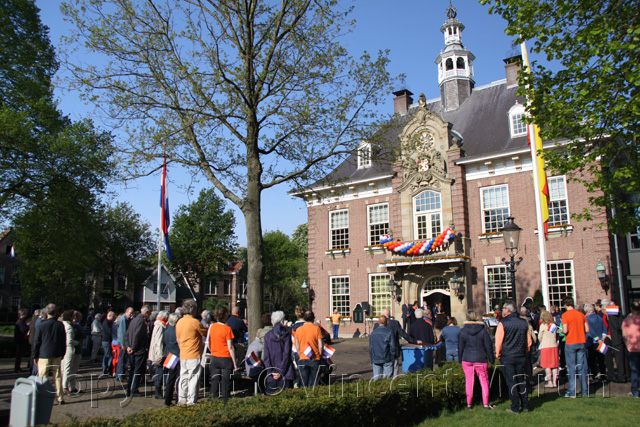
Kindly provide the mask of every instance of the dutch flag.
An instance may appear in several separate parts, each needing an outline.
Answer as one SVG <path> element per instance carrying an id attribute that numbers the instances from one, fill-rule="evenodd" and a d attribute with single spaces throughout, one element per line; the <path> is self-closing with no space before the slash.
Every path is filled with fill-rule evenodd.
<path id="1" fill-rule="evenodd" d="M 335 349 L 327 345 L 324 345 L 323 350 L 323 358 L 328 359 L 330 360 L 333 355 L 334 355 L 335 351 Z"/>
<path id="2" fill-rule="evenodd" d="M 550 324 L 548 331 L 552 333 L 554 333 L 557 329 L 557 325 L 555 323 L 551 323 L 553 324 Z"/>
<path id="3" fill-rule="evenodd" d="M 171 370 L 175 369 L 179 361 L 179 358 L 175 355 L 171 353 L 169 353 L 166 358 L 164 363 L 163 366 Z"/>
<path id="4" fill-rule="evenodd" d="M 310 346 L 308 346 L 303 352 L 303 353 L 306 357 L 310 358 L 314 355 L 314 351 L 312 347 Z"/>
<path id="5" fill-rule="evenodd" d="M 619 315 L 619 306 L 608 306 L 607 305 L 606 310 L 607 315 L 611 315 L 615 316 Z"/>
<path id="6" fill-rule="evenodd" d="M 596 350 L 602 354 L 606 354 L 608 350 L 608 346 L 602 341 L 601 340 Z"/>
<path id="7" fill-rule="evenodd" d="M 259 365 L 261 361 L 260 360 L 258 356 L 252 351 L 248 357 L 245 360 L 250 367 L 253 368 L 254 368 Z"/>
<path id="8" fill-rule="evenodd" d="M 171 252 L 169 243 L 169 239 L 168 230 L 170 225 L 169 202 L 167 190 L 167 181 L 166 158 L 164 158 L 163 163 L 163 167 L 161 185 L 161 197 L 160 201 L 161 213 L 161 231 L 163 235 L 165 247 L 165 251 L 168 259 L 170 262 L 172 259 Z"/>

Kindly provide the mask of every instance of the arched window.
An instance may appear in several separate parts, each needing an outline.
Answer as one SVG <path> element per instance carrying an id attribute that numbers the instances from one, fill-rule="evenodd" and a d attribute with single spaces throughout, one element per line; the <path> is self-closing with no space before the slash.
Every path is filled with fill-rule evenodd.
<path id="1" fill-rule="evenodd" d="M 516 103 L 509 111 L 509 115 L 510 133 L 512 138 L 527 135 L 527 125 L 523 119 L 525 115 L 525 110 L 523 104 Z"/>
<path id="2" fill-rule="evenodd" d="M 442 229 L 441 225 L 442 221 L 441 194 L 431 190 L 427 190 L 414 197 L 414 235 L 416 240 L 424 240 L 439 235 Z"/>
<path id="3" fill-rule="evenodd" d="M 449 57 L 446 61 L 446 70 L 453 70 L 453 60 L 450 58 Z"/>
<path id="4" fill-rule="evenodd" d="M 457 58 L 456 64 L 456 68 L 459 69 L 465 69 L 465 63 L 464 58 L 460 57 L 461 58 Z"/>

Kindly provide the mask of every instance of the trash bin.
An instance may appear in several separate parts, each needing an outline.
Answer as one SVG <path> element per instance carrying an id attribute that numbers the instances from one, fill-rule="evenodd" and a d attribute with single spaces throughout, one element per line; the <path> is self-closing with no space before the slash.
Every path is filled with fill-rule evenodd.
<path id="1" fill-rule="evenodd" d="M 42 378 L 34 376 L 27 378 L 18 378 L 15 383 L 12 392 L 10 416 L 10 425 L 14 427 L 32 426 L 44 424 L 49 424 L 49 422 L 56 393 L 54 388 L 47 378 Z"/>
<path id="2" fill-rule="evenodd" d="M 433 351 L 431 347 L 413 346 L 402 346 L 402 354 L 403 358 L 402 365 L 402 369 L 404 373 L 416 372 L 426 367 L 433 370 Z"/>

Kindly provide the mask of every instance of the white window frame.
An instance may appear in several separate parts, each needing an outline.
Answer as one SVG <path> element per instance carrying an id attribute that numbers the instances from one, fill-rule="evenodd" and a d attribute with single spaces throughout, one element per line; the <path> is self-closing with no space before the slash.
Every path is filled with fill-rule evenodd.
<path id="1" fill-rule="evenodd" d="M 571 296 L 576 301 L 575 292 L 575 272 L 573 262 L 573 260 L 555 260 L 553 261 L 547 261 L 547 277 L 548 281 L 549 303 L 551 305 L 556 305 L 561 308 L 563 307 L 562 300 L 565 296 Z M 556 284 L 552 283 L 552 279 L 550 276 L 551 271 L 550 266 L 553 265 L 558 265 L 561 264 L 567 264 L 570 266 L 569 270 L 571 274 L 571 284 L 567 285 L 566 283 L 562 284 Z M 560 286 L 571 286 L 571 293 L 569 294 L 566 292 L 553 292 L 553 288 Z M 556 293 L 563 296 L 555 297 Z"/>
<path id="2" fill-rule="evenodd" d="M 443 228 L 442 193 L 434 190 L 425 190 L 416 195 L 412 198 L 413 208 L 413 216 L 414 238 L 416 240 L 425 240 L 436 236 L 437 234 L 442 233 Z M 431 192 L 437 195 L 438 199 L 439 208 L 426 210 L 417 212 L 417 199 L 424 194 Z M 419 217 L 424 217 L 426 218 L 427 228 L 427 233 L 424 237 L 419 234 Z M 435 235 L 433 229 L 434 215 L 439 215 L 439 220 L 438 231 Z"/>
<path id="3" fill-rule="evenodd" d="M 492 299 L 490 295 L 490 291 L 489 286 L 490 286 L 489 279 L 490 270 L 502 270 L 497 274 L 502 274 L 503 270 L 505 279 L 504 283 L 495 282 L 492 284 L 492 291 L 499 291 L 500 299 L 506 294 L 505 298 L 512 297 L 511 292 L 512 291 L 511 286 L 510 276 L 505 264 L 498 264 L 496 265 L 490 265 L 484 266 L 484 282 L 485 292 L 486 312 L 490 312 L 494 309 L 491 306 Z"/>
<path id="4" fill-rule="evenodd" d="M 21 304 L 22 300 L 21 301 L 21 296 L 17 296 L 13 295 L 11 298 L 10 303 L 11 301 L 11 308 L 16 307 L 19 309 L 21 308 Z M 17 304 L 14 304 L 14 300 L 15 302 L 17 299 Z"/>
<path id="5" fill-rule="evenodd" d="M 224 279 L 223 280 L 223 294 L 226 295 L 231 295 L 232 289 L 232 279 L 226 278 Z M 227 287 L 228 284 L 228 289 Z"/>
<path id="6" fill-rule="evenodd" d="M 548 178 L 549 198 L 549 226 L 568 225 L 570 224 L 570 219 L 567 187 L 566 184 L 566 176 L 553 176 Z M 556 223 L 551 221 L 552 213 L 551 215 L 552 206 L 551 208 L 552 203 L 559 202 L 563 201 L 564 200 L 565 204 L 566 214 L 566 218 L 565 222 Z M 553 192 L 551 186 L 551 181 L 558 181 L 562 179 L 562 188 L 564 191 L 564 198 L 554 197 Z"/>
<path id="7" fill-rule="evenodd" d="M 367 206 L 367 210 L 368 234 L 369 245 L 379 244 L 379 236 L 384 234 L 388 234 L 390 226 L 389 209 L 389 203 L 381 203 L 379 204 L 372 204 Z M 386 222 L 382 221 L 380 222 L 372 222 L 371 217 L 372 210 L 380 208 L 382 207 L 386 207 L 386 213 L 387 215 Z M 377 233 L 377 238 L 372 239 L 373 231 L 373 227 L 379 226 L 384 224 L 386 223 L 386 229 L 381 232 Z"/>
<path id="8" fill-rule="evenodd" d="M 330 302 L 330 313 L 333 313 L 334 309 L 338 309 L 340 314 L 344 316 L 351 316 L 350 281 L 350 276 L 346 275 L 340 276 L 329 276 L 329 286 L 330 294 L 329 292 Z M 347 293 L 334 293 L 334 280 L 341 280 L 346 278 L 347 289 Z M 340 307 L 337 307 L 338 304 L 334 304 L 334 297 L 343 297 L 346 296 L 346 304 L 340 304 Z"/>
<path id="9" fill-rule="evenodd" d="M 509 217 L 511 213 L 510 208 L 510 204 L 509 191 L 508 184 L 499 184 L 501 185 L 496 185 L 484 187 L 480 188 L 481 219 L 482 223 L 482 227 L 483 233 L 498 232 L 504 225 L 504 221 L 502 227 L 498 227 L 494 230 L 487 230 L 487 225 L 485 221 L 485 211 L 491 209 L 504 209 L 504 206 L 500 207 L 494 207 L 486 209 L 484 205 L 484 192 L 500 188 L 504 188 L 506 191 L 507 206 L 506 204 L 507 213 L 504 217 L 505 221 L 507 217 Z"/>
<path id="10" fill-rule="evenodd" d="M 369 274 L 368 282 L 369 284 L 369 301 L 371 308 L 371 316 L 378 316 L 382 315 L 381 310 L 385 308 L 392 310 L 393 303 L 393 299 L 391 293 L 388 289 L 388 283 L 390 280 L 390 274 L 386 273 L 377 273 L 373 274 Z M 382 280 L 383 291 L 377 292 L 373 292 L 373 286 L 374 280 Z M 380 297 L 385 299 L 385 301 L 381 307 L 376 307 L 374 301 L 374 297 Z"/>
<path id="11" fill-rule="evenodd" d="M 329 241 L 330 249 L 346 249 L 350 247 L 349 236 L 349 209 L 340 209 L 338 210 L 334 210 L 329 212 Z M 336 228 L 335 230 L 342 230 L 346 229 L 346 239 L 341 239 L 347 241 L 342 245 L 334 244 L 333 234 L 334 228 L 332 227 L 333 217 L 346 212 L 346 219 L 347 227 Z"/>
<path id="12" fill-rule="evenodd" d="M 513 138 L 527 135 L 527 124 L 522 120 L 526 115 L 524 105 L 520 104 L 516 104 L 510 108 L 508 115 L 509 117 L 509 126 L 511 138 Z M 524 129 L 521 129 L 523 125 Z"/>
<path id="13" fill-rule="evenodd" d="M 357 152 L 357 168 L 359 169 L 370 168 L 372 164 L 372 148 L 370 143 L 366 142 L 361 142 L 358 147 Z"/>
<path id="14" fill-rule="evenodd" d="M 207 284 L 205 286 L 205 295 L 217 295 L 218 287 L 217 282 L 212 280 L 209 280 Z"/>

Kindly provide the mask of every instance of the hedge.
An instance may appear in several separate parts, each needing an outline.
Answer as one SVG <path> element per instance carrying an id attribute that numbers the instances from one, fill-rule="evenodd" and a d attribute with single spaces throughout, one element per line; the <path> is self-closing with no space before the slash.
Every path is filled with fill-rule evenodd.
<path id="1" fill-rule="evenodd" d="M 315 388 L 286 390 L 277 396 L 258 396 L 246 398 L 230 399 L 226 405 L 219 400 L 209 401 L 190 407 L 176 407 L 145 411 L 121 418 L 95 418 L 83 421 L 74 421 L 57 425 L 71 427 L 132 427 L 136 426 L 159 427 L 182 425 L 197 426 L 275 426 L 290 425 L 321 426 L 352 426 L 370 423 L 377 425 L 411 425 L 430 417 L 436 417 L 446 411 L 454 411 L 466 406 L 464 373 L 459 363 L 449 362 L 433 371 L 423 371 L 390 379 L 375 381 L 340 382 L 340 378 L 329 386 L 319 386 Z M 478 393 L 474 400 L 479 403 L 481 399 Z M 497 381 L 491 388 L 498 388 Z"/>

